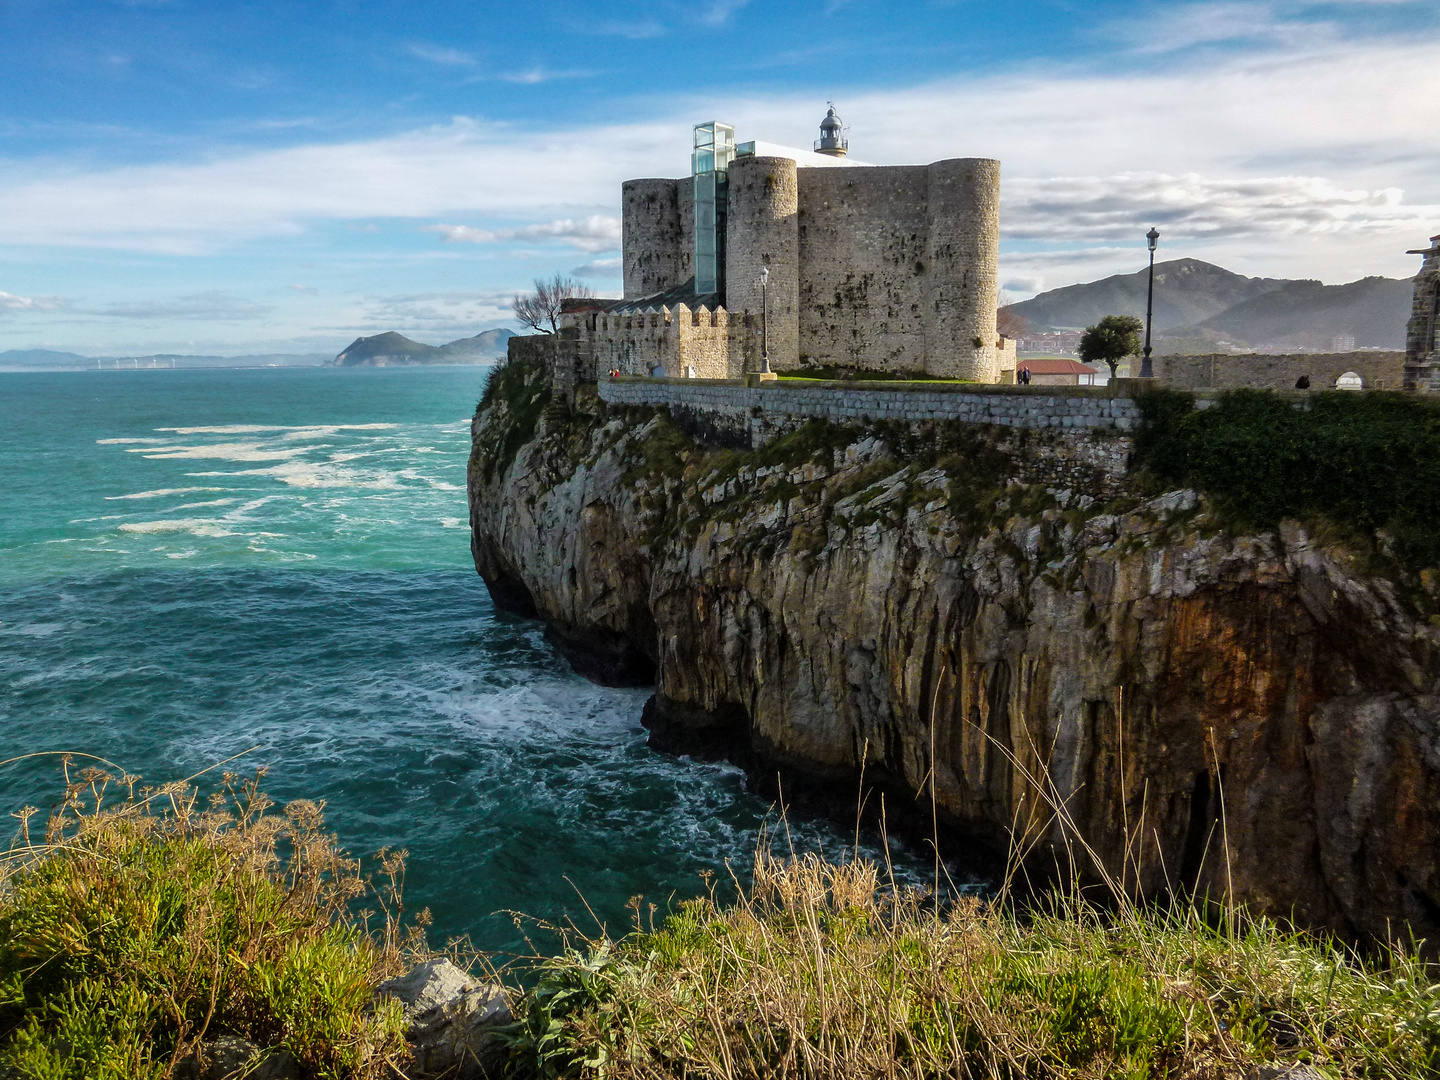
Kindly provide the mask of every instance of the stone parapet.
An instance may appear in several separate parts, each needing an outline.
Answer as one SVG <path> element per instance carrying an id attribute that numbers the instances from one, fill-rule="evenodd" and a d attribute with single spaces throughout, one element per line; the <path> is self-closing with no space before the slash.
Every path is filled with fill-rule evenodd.
<path id="1" fill-rule="evenodd" d="M 1348 372 L 1360 376 L 1363 389 L 1402 390 L 1406 357 L 1403 352 L 1375 350 L 1338 353 L 1158 355 L 1152 359 L 1156 379 L 1167 386 L 1186 390 L 1251 388 L 1292 391 L 1301 377 L 1307 377 L 1312 391 L 1335 389 L 1338 378 Z"/>
<path id="2" fill-rule="evenodd" d="M 637 378 L 601 378 L 598 396 L 614 405 L 660 406 L 709 415 L 717 422 L 748 429 L 752 445 L 762 441 L 782 418 L 821 418 L 836 422 L 953 420 L 1029 429 L 1067 429 L 1128 431 L 1137 426 L 1140 416 L 1136 401 L 1106 387 L 1028 387 L 987 384 L 892 382 L 872 387 L 840 382 L 783 379 L 753 387 L 724 380 Z"/>

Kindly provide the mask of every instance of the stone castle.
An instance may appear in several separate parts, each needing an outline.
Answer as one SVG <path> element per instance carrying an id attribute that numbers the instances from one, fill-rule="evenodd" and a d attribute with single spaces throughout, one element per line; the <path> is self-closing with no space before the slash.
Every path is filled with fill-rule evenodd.
<path id="1" fill-rule="evenodd" d="M 1000 338 L 996 329 L 1000 163 L 986 158 L 947 159 L 924 166 L 872 166 L 850 159 L 841 121 L 831 108 L 812 151 L 755 142 L 736 144 L 733 127 L 713 122 L 695 127 L 691 177 L 630 180 L 622 188 L 624 298 L 568 302 L 562 321 L 560 378 L 587 382 L 606 372 L 731 380 L 752 372 L 833 366 L 998 382 L 1015 368 L 1014 343 Z"/>

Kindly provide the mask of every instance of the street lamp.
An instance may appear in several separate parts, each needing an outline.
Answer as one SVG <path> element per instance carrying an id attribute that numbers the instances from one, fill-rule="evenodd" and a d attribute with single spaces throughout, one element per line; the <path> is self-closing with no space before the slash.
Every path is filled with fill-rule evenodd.
<path id="1" fill-rule="evenodd" d="M 762 293 L 762 361 L 761 372 L 769 375 L 770 369 L 768 354 L 768 310 L 766 289 L 770 275 L 768 265 L 762 267 L 758 280 Z"/>
<path id="2" fill-rule="evenodd" d="M 1151 357 L 1151 328 L 1153 308 L 1154 268 L 1155 253 L 1160 233 L 1153 226 L 1146 234 L 1150 256 L 1149 261 L 1149 283 L 1147 297 L 1147 305 L 1145 339 L 1140 378 L 1154 378 Z"/>

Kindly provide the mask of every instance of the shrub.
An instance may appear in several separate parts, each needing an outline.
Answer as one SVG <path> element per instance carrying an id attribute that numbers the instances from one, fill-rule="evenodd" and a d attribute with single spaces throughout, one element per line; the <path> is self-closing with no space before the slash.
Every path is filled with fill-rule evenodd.
<path id="1" fill-rule="evenodd" d="M 1193 409 L 1194 396 L 1169 390 L 1147 394 L 1137 399 L 1145 420 L 1136 440 L 1136 462 L 1167 484 L 1191 485 L 1216 497 L 1242 527 L 1273 528 L 1282 518 L 1318 515 L 1372 537 L 1383 532 L 1390 552 L 1411 570 L 1440 564 L 1440 404 L 1397 393 L 1321 393 L 1307 400 L 1303 406 L 1267 391 L 1235 390 L 1206 410 Z"/>
<path id="2" fill-rule="evenodd" d="M 309 1074 L 323 1079 L 380 1077 L 405 1048 L 398 1006 L 372 1003 L 375 983 L 402 970 L 405 951 L 421 945 L 417 936 L 401 941 L 398 920 L 388 915 L 374 934 L 355 905 L 371 891 L 356 862 L 343 855 L 323 828 L 322 805 L 300 800 L 275 813 L 254 782 L 231 777 L 203 807 L 195 790 L 182 784 L 136 794 L 133 778 L 120 778 L 125 797 L 109 801 L 117 779 L 90 769 L 70 783 L 41 840 L 30 837 L 27 811 L 20 838 L 0 863 L 0 1067 L 45 1080 L 157 1080 L 204 1039 L 230 1033 L 267 1048 L 285 1046 Z M 376 897 L 389 913 L 398 911 L 399 855 L 382 860 L 390 885 Z"/>

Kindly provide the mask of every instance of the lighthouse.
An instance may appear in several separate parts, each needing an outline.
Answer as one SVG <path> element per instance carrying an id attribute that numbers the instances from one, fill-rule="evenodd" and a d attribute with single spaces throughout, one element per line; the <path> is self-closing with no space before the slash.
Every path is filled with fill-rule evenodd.
<path id="1" fill-rule="evenodd" d="M 848 141 L 845 137 L 843 122 L 836 112 L 832 102 L 826 115 L 820 124 L 821 137 L 814 144 L 814 152 L 833 157 L 844 157 L 848 150 Z"/>

